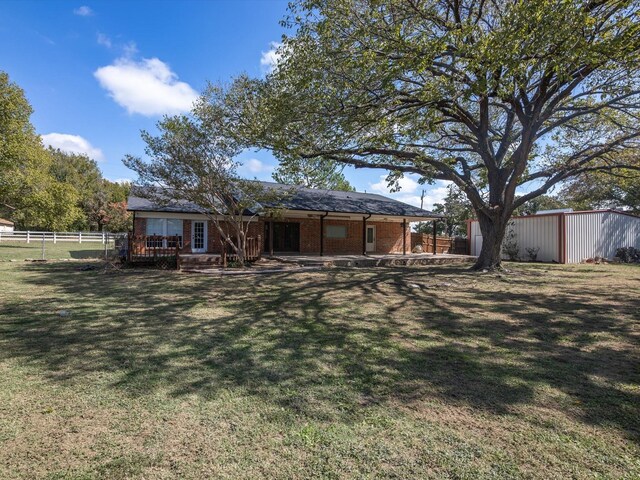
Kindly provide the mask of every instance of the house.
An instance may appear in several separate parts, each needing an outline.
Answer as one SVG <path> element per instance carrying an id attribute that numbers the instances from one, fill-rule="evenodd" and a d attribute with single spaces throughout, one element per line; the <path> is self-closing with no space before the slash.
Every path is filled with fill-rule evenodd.
<path id="1" fill-rule="evenodd" d="M 410 253 L 411 247 L 410 222 L 437 220 L 443 216 L 377 194 L 304 188 L 268 182 L 260 182 L 267 188 L 286 189 L 289 193 L 283 201 L 277 218 L 258 216 L 249 225 L 249 237 L 259 238 L 261 251 L 269 253 L 294 253 L 318 255 Z M 161 206 L 141 196 L 139 191 L 134 190 L 128 200 L 128 210 L 133 212 L 134 236 L 149 236 L 154 235 L 180 237 L 183 253 L 221 253 L 221 243 L 215 227 L 199 207 L 183 200 L 176 200 Z"/>
<path id="2" fill-rule="evenodd" d="M 528 248 L 533 252 L 537 250 L 537 260 L 545 262 L 568 263 L 579 263 L 589 258 L 600 257 L 610 259 L 614 257 L 617 249 L 623 247 L 631 247 L 640 248 L 640 217 L 625 212 L 613 210 L 574 211 L 568 210 L 542 212 L 532 215 L 512 218 L 512 226 L 521 259 L 529 260 Z M 469 220 L 467 224 L 470 255 L 479 255 L 482 245 L 482 235 L 477 220 Z"/>
<path id="3" fill-rule="evenodd" d="M 1 218 L 0 219 L 0 232 L 13 232 L 14 230 L 14 223 L 8 220 Z"/>

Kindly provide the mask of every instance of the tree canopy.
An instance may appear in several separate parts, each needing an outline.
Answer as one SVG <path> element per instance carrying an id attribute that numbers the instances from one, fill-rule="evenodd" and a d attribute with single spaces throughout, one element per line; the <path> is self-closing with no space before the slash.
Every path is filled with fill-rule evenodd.
<path id="1" fill-rule="evenodd" d="M 452 181 L 467 196 L 477 214 L 485 241 L 476 268 L 494 268 L 500 266 L 500 247 L 509 217 L 519 207 L 559 183 L 586 172 L 612 172 L 628 165 L 618 153 L 638 146 L 640 43 L 639 3 L 635 1 L 552 0 L 508 2 L 475 0 L 449 1 L 305 0 L 294 3 L 284 23 L 294 34 L 283 39 L 280 62 L 265 81 L 240 79 L 236 83 L 245 90 L 244 103 L 255 107 L 253 136 L 261 147 L 272 148 L 280 158 L 325 159 L 364 168 L 381 168 L 396 174 L 418 173 L 427 182 L 439 179 Z"/>
<path id="2" fill-rule="evenodd" d="M 19 229 L 68 230 L 102 229 L 108 224 L 96 220 L 99 211 L 111 209 L 109 219 L 113 222 L 117 220 L 119 229 L 128 223 L 128 214 L 110 204 L 125 201 L 128 187 L 104 179 L 96 163 L 84 155 L 71 154 L 44 147 L 30 120 L 33 111 L 22 89 L 10 80 L 7 74 L 0 71 L 0 212 L 15 222 Z"/>
<path id="3" fill-rule="evenodd" d="M 354 189 L 345 177 L 341 170 L 340 165 L 336 162 L 319 159 L 299 159 L 294 161 L 282 162 L 272 175 L 273 179 L 281 183 L 292 185 L 299 185 L 309 188 L 313 188 L 334 190 L 353 191 Z"/>

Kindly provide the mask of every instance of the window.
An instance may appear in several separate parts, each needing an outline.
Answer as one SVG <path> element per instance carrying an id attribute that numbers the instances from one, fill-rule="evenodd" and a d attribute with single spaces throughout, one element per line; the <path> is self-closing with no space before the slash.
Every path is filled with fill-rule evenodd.
<path id="1" fill-rule="evenodd" d="M 148 218 L 146 224 L 146 236 L 147 234 L 146 244 L 147 248 L 162 248 L 163 244 L 163 239 L 161 238 L 164 234 L 165 224 L 164 225 L 165 219 L 160 219 Z"/>
<path id="2" fill-rule="evenodd" d="M 182 219 L 154 218 L 148 218 L 146 224 L 146 236 L 152 238 L 147 238 L 147 248 L 176 248 L 176 241 L 172 239 L 161 238 L 169 236 L 174 237 L 178 237 L 179 246 L 182 246 L 183 234 L 183 223 Z"/>
<path id="3" fill-rule="evenodd" d="M 342 239 L 347 238 L 347 230 L 346 226 L 340 225 L 327 225 L 325 229 L 325 238 L 337 238 Z"/>
<path id="4" fill-rule="evenodd" d="M 178 246 L 182 247 L 183 231 L 183 221 L 180 219 L 167 219 L 166 235 L 170 237 L 178 237 Z M 176 248 L 176 240 L 172 239 L 168 241 L 168 248 Z"/>

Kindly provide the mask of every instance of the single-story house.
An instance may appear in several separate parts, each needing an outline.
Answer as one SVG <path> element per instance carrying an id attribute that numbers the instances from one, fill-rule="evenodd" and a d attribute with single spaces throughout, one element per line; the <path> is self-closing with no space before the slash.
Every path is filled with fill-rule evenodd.
<path id="1" fill-rule="evenodd" d="M 529 259 L 527 249 L 537 250 L 537 261 L 563 263 L 579 263 L 587 259 L 598 257 L 613 259 L 618 248 L 627 247 L 640 248 L 640 217 L 621 211 L 611 210 L 572 211 L 559 210 L 543 212 L 534 215 L 513 217 L 512 226 L 521 259 L 525 260 Z M 477 220 L 469 220 L 467 224 L 469 249 L 471 255 L 479 255 L 482 245 L 482 235 Z"/>
<path id="2" fill-rule="evenodd" d="M 262 251 L 269 253 L 296 253 L 318 255 L 411 253 L 410 222 L 437 220 L 443 216 L 377 194 L 305 188 L 268 182 L 261 182 L 266 188 L 285 189 L 289 192 L 281 203 L 277 218 L 258 216 L 249 225 L 249 237 L 260 238 Z M 160 206 L 134 190 L 128 199 L 128 210 L 133 212 L 134 236 L 176 236 L 180 238 L 183 253 L 221 253 L 221 243 L 215 227 L 200 208 L 183 200 L 176 200 Z"/>
<path id="3" fill-rule="evenodd" d="M 14 230 L 14 223 L 10 221 L 3 218 L 0 218 L 0 232 L 13 232 Z"/>

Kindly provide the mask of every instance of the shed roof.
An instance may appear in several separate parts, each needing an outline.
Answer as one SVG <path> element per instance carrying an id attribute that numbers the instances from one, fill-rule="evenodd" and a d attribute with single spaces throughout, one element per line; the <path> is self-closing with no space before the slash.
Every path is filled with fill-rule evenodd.
<path id="1" fill-rule="evenodd" d="M 2 218 L 0 218 L 0 225 L 14 226 L 14 223 L 12 221 Z"/>
<path id="2" fill-rule="evenodd" d="M 399 217 L 440 218 L 444 216 L 381 195 L 369 193 L 306 188 L 299 186 L 281 184 L 273 182 L 258 182 L 266 188 L 281 190 L 287 193 L 280 203 L 281 207 L 287 210 L 299 211 L 381 215 Z M 144 192 L 139 189 L 134 188 L 128 200 L 128 211 L 142 211 L 188 213 L 198 213 L 203 211 L 198 206 L 185 200 L 177 199 L 161 205 L 155 203 L 151 200 L 143 196 Z"/>

